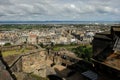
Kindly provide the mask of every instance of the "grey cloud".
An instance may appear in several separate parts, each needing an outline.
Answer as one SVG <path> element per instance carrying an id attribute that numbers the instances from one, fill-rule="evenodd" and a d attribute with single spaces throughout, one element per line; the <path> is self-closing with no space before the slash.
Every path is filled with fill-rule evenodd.
<path id="1" fill-rule="evenodd" d="M 0 0 L 0 5 L 6 5 L 4 6 L 8 5 L 12 5 L 12 3 L 8 0 Z"/>
<path id="2" fill-rule="evenodd" d="M 1 16 L 3 13 L 5 17 L 6 16 L 9 15 L 7 16 L 14 15 L 19 16 L 26 15 L 30 15 L 28 16 L 33 15 L 35 15 L 33 14 L 37 15 L 35 14 L 40 15 L 45 13 L 45 10 L 40 6 L 35 5 L 23 4 L 18 4 L 16 5 L 9 6 L 9 8 L 6 7 L 8 6 L 4 7 L 0 6 L 1 10 L 0 11 Z"/>
<path id="3" fill-rule="evenodd" d="M 0 13 L 0 17 L 5 16 L 7 15 L 1 14 Z"/>
<path id="4" fill-rule="evenodd" d="M 72 19 L 76 18 L 77 19 L 85 17 L 88 17 L 85 15 L 90 15 L 94 17 L 97 15 L 100 17 L 106 14 L 108 18 L 109 15 L 113 15 L 115 16 L 120 14 L 120 9 L 119 5 L 120 0 L 88 0 L 67 0 L 69 1 L 63 0 L 4 0 L 3 2 L 0 0 L 0 16 L 1 17 L 0 19 L 11 19 L 11 18 L 16 20 L 17 19 L 22 18 L 27 20 L 30 19 L 36 20 L 39 19 L 43 20 L 42 19 L 46 20 L 49 19 Z M 7 5 L 2 5 L 5 4 Z M 11 4 L 13 5 L 10 5 Z"/>
<path id="5" fill-rule="evenodd" d="M 113 8 L 109 6 L 98 6 L 94 9 L 97 9 L 94 11 L 100 14 L 119 14 L 119 9 L 117 8 Z"/>

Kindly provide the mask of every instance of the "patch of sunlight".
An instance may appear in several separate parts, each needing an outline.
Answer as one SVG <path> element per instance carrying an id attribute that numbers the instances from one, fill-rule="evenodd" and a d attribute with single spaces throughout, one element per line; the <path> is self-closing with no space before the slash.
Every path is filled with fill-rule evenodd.
<path id="1" fill-rule="evenodd" d="M 26 49 L 25 50 L 21 49 L 20 50 L 16 50 L 6 51 L 2 52 L 3 57 L 5 57 L 16 54 L 20 54 L 25 53 L 31 51 Z"/>

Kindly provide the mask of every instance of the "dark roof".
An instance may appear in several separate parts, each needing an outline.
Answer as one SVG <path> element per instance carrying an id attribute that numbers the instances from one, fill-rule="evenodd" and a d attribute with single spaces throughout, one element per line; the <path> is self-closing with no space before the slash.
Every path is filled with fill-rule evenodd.
<path id="1" fill-rule="evenodd" d="M 104 39 L 111 40 L 110 36 L 106 35 L 97 34 L 93 37 L 95 38 L 99 38 Z"/>
<path id="2" fill-rule="evenodd" d="M 90 70 L 87 71 L 82 73 L 82 75 L 83 75 L 91 80 L 97 80 L 98 79 L 98 75 L 94 72 Z"/>

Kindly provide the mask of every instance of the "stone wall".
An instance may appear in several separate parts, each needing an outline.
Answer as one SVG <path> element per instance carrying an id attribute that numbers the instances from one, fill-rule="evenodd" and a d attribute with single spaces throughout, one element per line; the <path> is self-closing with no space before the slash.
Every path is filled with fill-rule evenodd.
<path id="1" fill-rule="evenodd" d="M 10 67 L 12 72 L 22 72 L 22 58 L 19 59 L 19 60 L 15 62 L 16 63 L 12 65 L 14 66 L 11 65 Z"/>
<path id="2" fill-rule="evenodd" d="M 38 50 L 33 50 L 30 52 L 18 55 L 13 56 L 12 58 L 15 58 L 13 59 L 9 59 L 12 57 L 7 58 L 5 59 L 10 68 L 10 69 L 13 73 L 18 72 L 22 72 L 31 73 L 44 77 L 46 77 L 46 75 L 48 71 L 51 66 L 52 62 L 53 64 L 52 59 L 53 59 L 51 55 L 51 59 L 50 60 L 50 56 L 46 54 L 48 54 L 46 50 L 42 50 L 36 49 Z"/>
<path id="3" fill-rule="evenodd" d="M 21 49 L 22 45 L 17 45 L 13 46 L 4 46 L 0 47 L 0 50 L 3 51 L 8 51 L 13 50 L 17 50 Z"/>
<path id="4" fill-rule="evenodd" d="M 61 55 L 55 54 L 54 52 L 50 52 L 48 55 L 48 52 L 45 50 L 34 50 L 36 51 L 32 51 L 28 53 L 26 53 L 22 55 L 18 56 L 19 57 L 15 59 L 15 62 L 14 60 L 10 67 L 13 72 L 23 72 L 35 74 L 42 77 L 46 77 L 48 75 L 52 74 L 56 74 L 55 70 L 53 68 L 54 65 L 62 65 L 63 63 L 66 64 L 66 68 L 69 64 L 70 65 L 74 62 L 69 61 L 74 58 L 71 58 L 66 55 L 66 57 L 68 58 L 64 59 L 62 57 L 64 54 L 61 53 Z M 75 59 L 74 61 L 76 61 Z M 64 52 L 65 54 L 65 51 Z"/>
<path id="5" fill-rule="evenodd" d="M 95 56 L 102 52 L 106 47 L 110 46 L 111 41 L 107 40 L 103 40 L 95 38 L 94 39 L 92 45 L 93 43 L 93 56 Z"/>
<path id="6" fill-rule="evenodd" d="M 47 53 L 45 51 L 41 51 L 41 52 L 29 55 L 25 56 L 22 57 L 22 68 L 23 72 L 32 73 L 39 75 L 43 77 L 47 76 L 46 75 L 45 71 L 46 72 L 45 70 L 46 66 L 46 62 L 45 64 L 46 57 L 45 53 Z"/>
<path id="7" fill-rule="evenodd" d="M 19 45 L 15 45 L 9 46 L 4 46 L 0 47 L 0 50 L 3 51 L 8 51 L 15 50 L 19 50 L 25 47 L 26 48 L 32 50 L 32 49 L 36 49 L 37 47 L 37 46 L 30 44 L 23 44 Z"/>

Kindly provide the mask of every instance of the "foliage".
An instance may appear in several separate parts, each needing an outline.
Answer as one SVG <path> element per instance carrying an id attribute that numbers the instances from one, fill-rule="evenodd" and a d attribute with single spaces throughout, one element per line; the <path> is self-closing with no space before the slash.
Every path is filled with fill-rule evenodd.
<path id="1" fill-rule="evenodd" d="M 78 46 L 80 45 L 76 44 L 70 43 L 72 44 L 63 45 L 65 44 L 57 44 L 53 46 L 53 50 L 55 51 L 59 51 L 61 49 L 66 49 L 71 51 L 72 49 L 77 47 Z"/>
<path id="2" fill-rule="evenodd" d="M 44 47 L 43 43 L 37 44 L 41 47 L 44 48 Z"/>
<path id="3" fill-rule="evenodd" d="M 55 26 L 41 24 L 11 24 L 13 25 L 9 24 L 2 24 L 4 25 L 0 25 L 1 29 L 6 30 L 20 29 L 24 30 L 27 29 L 34 29 L 47 28 L 51 28 Z"/>
<path id="4" fill-rule="evenodd" d="M 52 48 L 54 45 L 54 43 L 52 41 L 50 45 Z"/>
<path id="5" fill-rule="evenodd" d="M 11 46 L 11 43 L 5 43 L 4 46 Z"/>
<path id="6" fill-rule="evenodd" d="M 73 48 L 72 50 L 77 56 L 86 60 L 86 61 L 90 61 L 90 59 L 92 56 L 92 47 L 90 46 L 80 46 L 76 48 Z"/>
<path id="7" fill-rule="evenodd" d="M 24 52 L 23 50 L 23 49 L 19 49 L 21 50 L 16 50 L 6 51 L 2 52 L 3 57 L 6 57 L 12 55 L 18 54 L 22 54 L 23 52 L 25 53 L 30 51 L 28 49 L 24 49 Z"/>

